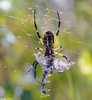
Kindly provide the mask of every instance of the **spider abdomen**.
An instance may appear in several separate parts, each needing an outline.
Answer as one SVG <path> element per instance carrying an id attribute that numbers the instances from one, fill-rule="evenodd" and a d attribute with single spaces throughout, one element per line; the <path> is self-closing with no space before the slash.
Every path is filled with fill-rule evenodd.
<path id="1" fill-rule="evenodd" d="M 54 36 L 52 32 L 51 31 L 47 31 L 44 35 L 43 42 L 46 48 L 47 47 L 52 47 L 53 49 L 54 40 Z"/>

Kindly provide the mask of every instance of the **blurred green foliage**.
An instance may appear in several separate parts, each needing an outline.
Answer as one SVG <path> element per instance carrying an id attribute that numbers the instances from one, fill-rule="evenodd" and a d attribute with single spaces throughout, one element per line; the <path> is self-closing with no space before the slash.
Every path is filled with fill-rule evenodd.
<path id="1" fill-rule="evenodd" d="M 40 98 L 41 94 L 41 85 L 35 81 L 33 74 L 34 70 L 32 70 L 26 75 L 25 73 L 27 70 L 31 65 L 35 59 L 34 55 L 34 51 L 36 47 L 40 47 L 44 48 L 40 42 L 39 44 L 39 40 L 36 34 L 33 21 L 33 12 L 35 8 L 37 12 L 36 18 L 38 27 L 41 35 L 43 38 L 45 30 L 52 30 L 55 34 L 57 27 L 57 20 L 53 19 L 56 18 L 56 11 L 58 7 L 51 8 L 51 6 L 49 0 L 43 0 L 45 1 L 39 0 L 21 0 L 7 0 L 6 4 L 2 3 L 3 1 L 4 0 L 0 0 L 0 99 L 1 100 L 1 98 L 7 98 L 6 100 L 11 97 L 11 100 L 40 100 Z M 61 44 L 64 48 L 63 53 L 68 56 L 71 60 L 76 62 L 76 64 L 72 66 L 69 70 L 61 74 L 59 73 L 54 73 L 52 77 L 47 80 L 51 80 L 51 83 L 45 85 L 52 90 L 51 91 L 47 93 L 51 95 L 48 97 L 41 98 L 43 100 L 91 100 L 92 98 L 92 44 L 92 1 L 90 0 L 75 0 L 72 5 L 73 6 L 74 20 L 71 22 L 74 24 L 68 23 L 70 24 L 66 23 L 65 22 L 62 18 L 64 12 L 62 8 L 58 11 L 63 12 L 63 14 L 60 14 L 61 18 L 61 28 L 59 36 L 56 43 L 55 47 L 61 46 Z M 38 79 L 41 80 L 42 78 L 42 70 L 40 65 L 38 65 L 37 74 Z M 70 16 L 69 14 L 67 17 Z"/>

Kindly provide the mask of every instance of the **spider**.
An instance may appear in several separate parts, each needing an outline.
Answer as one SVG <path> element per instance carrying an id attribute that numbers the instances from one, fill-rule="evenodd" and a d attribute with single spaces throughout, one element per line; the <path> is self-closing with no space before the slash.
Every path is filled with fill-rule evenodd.
<path id="1" fill-rule="evenodd" d="M 46 58 L 50 59 L 46 61 L 48 61 L 48 62 L 45 67 L 49 69 L 50 69 L 51 72 L 50 72 L 52 75 L 54 66 L 53 62 L 54 64 L 54 59 L 55 59 L 57 55 L 64 57 L 68 62 L 72 62 L 67 58 L 68 57 L 62 54 L 61 53 L 63 49 L 63 47 L 61 46 L 55 49 L 54 50 L 54 46 L 56 42 L 58 35 L 59 35 L 60 25 L 61 21 L 60 23 L 60 18 L 58 10 L 57 10 L 58 24 L 58 31 L 57 29 L 55 40 L 54 39 L 54 35 L 51 31 L 47 31 L 44 35 L 43 41 L 39 33 L 36 22 L 35 16 L 36 10 L 34 10 L 34 24 L 37 34 L 38 37 L 40 41 L 44 47 L 46 49 L 43 49 L 38 47 L 34 50 L 38 53 L 37 49 L 38 50 L 44 51 L 43 57 Z M 44 87 L 45 83 L 46 75 L 48 74 L 48 70 L 44 70 L 43 73 L 43 75 L 42 82 L 40 82 L 39 81 L 36 77 L 36 66 L 40 63 L 38 62 L 41 62 L 36 59 L 33 63 L 31 67 L 28 69 L 27 73 L 30 71 L 33 66 L 35 67 L 34 76 L 34 77 L 40 84 L 41 83 L 42 91 L 45 95 L 46 93 L 46 91 Z M 60 52 L 58 53 L 54 51 L 58 50 L 60 49 Z"/>

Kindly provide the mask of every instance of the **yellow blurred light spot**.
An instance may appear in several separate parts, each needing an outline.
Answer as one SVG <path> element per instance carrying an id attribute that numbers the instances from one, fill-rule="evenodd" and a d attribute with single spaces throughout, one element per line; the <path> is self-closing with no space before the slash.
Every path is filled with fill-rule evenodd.
<path id="1" fill-rule="evenodd" d="M 91 75 L 92 73 L 92 60 L 91 62 L 92 59 L 90 53 L 86 50 L 84 51 L 83 51 L 81 56 L 79 58 L 78 62 L 81 73 L 85 75 Z"/>

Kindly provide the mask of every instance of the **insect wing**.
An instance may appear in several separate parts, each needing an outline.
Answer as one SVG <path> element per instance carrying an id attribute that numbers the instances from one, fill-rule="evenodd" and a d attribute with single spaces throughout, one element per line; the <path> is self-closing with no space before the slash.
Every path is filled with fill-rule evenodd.
<path id="1" fill-rule="evenodd" d="M 60 72 L 60 73 L 64 72 L 64 71 L 69 69 L 74 63 L 75 65 L 75 62 L 70 61 L 70 62 L 63 58 L 61 59 L 53 58 L 53 65 L 48 68 L 47 66 L 51 63 L 47 63 L 50 61 L 44 57 L 41 53 L 41 52 L 36 53 L 38 54 L 34 54 L 36 58 L 36 61 L 40 64 L 44 71 L 45 70 L 49 70 L 47 69 L 52 68 L 53 72 Z"/>
<path id="2" fill-rule="evenodd" d="M 41 53 L 42 52 L 38 52 L 37 54 L 34 53 L 35 58 L 36 56 L 36 61 L 40 64 L 43 69 L 43 70 L 47 70 L 47 65 L 48 59 L 45 58 Z"/>
<path id="3" fill-rule="evenodd" d="M 69 62 L 65 59 L 63 58 L 59 60 L 60 59 L 55 58 L 54 63 L 54 70 L 55 68 L 54 72 L 61 72 L 61 73 L 65 71 L 66 70 L 67 70 L 74 64 L 76 63 L 71 61 L 72 62 Z"/>

